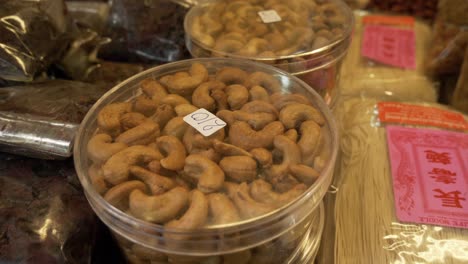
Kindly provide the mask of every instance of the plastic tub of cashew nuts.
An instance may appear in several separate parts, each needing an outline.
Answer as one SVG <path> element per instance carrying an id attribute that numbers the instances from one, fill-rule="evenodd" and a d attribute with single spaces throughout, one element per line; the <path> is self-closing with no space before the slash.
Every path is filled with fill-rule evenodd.
<path id="1" fill-rule="evenodd" d="M 320 95 L 302 80 L 272 66 L 247 60 L 223 58 L 204 58 L 176 62 L 149 69 L 126 80 L 109 91 L 91 108 L 81 124 L 75 142 L 74 157 L 76 170 L 88 201 L 98 216 L 111 230 L 130 263 L 311 263 L 318 247 L 324 222 L 322 199 L 330 184 L 337 153 L 337 129 L 329 109 Z"/>
<path id="2" fill-rule="evenodd" d="M 286 1 L 274 0 L 238 1 L 220 0 L 206 3 L 192 7 L 185 17 L 186 46 L 194 58 L 209 57 L 228 57 L 253 60 L 273 65 L 286 71 L 302 79 L 319 93 L 330 107 L 334 106 L 338 96 L 337 85 L 341 63 L 350 45 L 354 20 L 352 12 L 348 6 L 340 0 L 292 0 Z"/>

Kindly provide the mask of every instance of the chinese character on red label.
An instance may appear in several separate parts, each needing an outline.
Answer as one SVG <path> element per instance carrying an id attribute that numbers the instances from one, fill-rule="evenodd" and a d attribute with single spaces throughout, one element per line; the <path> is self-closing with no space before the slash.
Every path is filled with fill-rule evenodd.
<path id="1" fill-rule="evenodd" d="M 431 178 L 435 179 L 435 181 L 446 184 L 455 184 L 456 182 L 456 173 L 451 172 L 450 170 L 439 168 L 433 168 L 431 172 L 428 173 L 432 175 Z"/>
<path id="2" fill-rule="evenodd" d="M 409 128 L 397 126 L 387 126 L 387 141 L 390 155 L 395 205 L 397 216 L 400 221 L 407 222 L 442 225 L 468 229 L 468 133 L 464 133 L 431 129 Z"/>
<path id="3" fill-rule="evenodd" d="M 415 35 L 413 29 L 405 29 L 379 25 L 366 25 L 364 29 L 361 51 L 363 56 L 379 62 L 398 67 L 411 69 L 415 69 Z"/>

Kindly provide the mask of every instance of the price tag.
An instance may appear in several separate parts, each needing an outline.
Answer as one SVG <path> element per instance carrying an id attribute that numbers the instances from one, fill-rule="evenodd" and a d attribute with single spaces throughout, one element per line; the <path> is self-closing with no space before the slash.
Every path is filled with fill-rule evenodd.
<path id="1" fill-rule="evenodd" d="M 215 115 L 205 109 L 201 108 L 185 116 L 183 120 L 205 136 L 209 136 L 225 126 L 226 126 L 226 123 Z"/>
<path id="2" fill-rule="evenodd" d="M 264 23 L 270 23 L 277 22 L 281 21 L 281 17 L 279 15 L 275 10 L 265 10 L 263 11 L 259 11 L 258 13 L 260 17 Z"/>
<path id="3" fill-rule="evenodd" d="M 385 64 L 410 69 L 415 69 L 416 65 L 415 60 L 415 35 L 414 30 L 398 28 L 388 26 L 374 25 L 367 25 L 364 30 L 361 51 L 363 56 Z"/>
<path id="4" fill-rule="evenodd" d="M 430 129 L 408 128 L 396 126 L 388 126 L 386 130 L 392 171 L 394 198 L 397 216 L 400 221 L 468 229 L 468 167 L 468 134 L 463 133 Z"/>

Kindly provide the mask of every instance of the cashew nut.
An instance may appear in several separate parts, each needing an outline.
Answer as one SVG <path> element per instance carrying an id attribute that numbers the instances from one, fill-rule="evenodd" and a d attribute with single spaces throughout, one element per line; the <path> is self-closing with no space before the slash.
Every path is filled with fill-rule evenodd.
<path id="1" fill-rule="evenodd" d="M 219 110 L 227 109 L 229 108 L 227 94 L 221 89 L 213 89 L 215 90 L 211 90 L 210 96 L 215 100 L 216 104 L 216 109 Z"/>
<path id="2" fill-rule="evenodd" d="M 240 219 L 240 217 L 237 209 L 230 199 L 224 194 L 220 193 L 213 193 L 208 195 L 209 207 L 212 218 L 211 221 L 213 225 L 218 225 L 238 222 Z"/>
<path id="3" fill-rule="evenodd" d="M 149 78 L 144 80 L 140 83 L 140 85 L 143 93 L 151 99 L 156 105 L 160 104 L 161 99 L 168 95 L 168 94 L 165 88 L 157 81 Z"/>
<path id="4" fill-rule="evenodd" d="M 137 166 L 131 166 L 129 170 L 131 174 L 137 178 L 145 183 L 150 189 L 152 194 L 155 195 L 161 194 L 175 187 L 176 183 L 171 179 L 152 172 L 141 167 Z"/>
<path id="5" fill-rule="evenodd" d="M 211 91 L 217 89 L 224 89 L 225 85 L 224 83 L 217 81 L 209 81 L 204 83 L 203 83 L 197 87 L 193 93 L 192 98 L 192 102 L 195 106 L 200 108 L 204 108 L 209 111 L 214 111 L 216 106 L 216 102 L 215 101 L 211 96 Z"/>
<path id="6" fill-rule="evenodd" d="M 124 132 L 119 135 L 115 140 L 116 142 L 120 142 L 130 146 L 135 145 L 145 145 L 155 140 L 158 135 L 159 137 L 159 126 L 154 121 L 148 120 L 139 125 Z"/>
<path id="7" fill-rule="evenodd" d="M 177 115 L 183 117 L 199 109 L 193 105 L 189 104 L 181 104 L 176 106 L 175 107 L 174 109 Z"/>
<path id="8" fill-rule="evenodd" d="M 180 77 L 176 76 L 172 76 L 167 80 L 166 84 L 169 92 L 175 93 L 184 96 L 188 96 L 192 94 L 195 88 L 208 79 L 208 72 L 204 65 L 200 63 L 193 63 L 189 71 L 189 75 Z"/>
<path id="9" fill-rule="evenodd" d="M 182 217 L 179 219 L 168 222 L 165 226 L 165 228 L 171 228 L 187 230 L 191 230 L 202 227 L 206 223 L 208 216 L 208 200 L 204 193 L 196 189 L 191 191 L 189 199 L 190 203 L 189 207 Z M 185 236 L 178 235 L 172 234 L 166 234 L 169 235 L 164 237 L 167 238 L 174 239 L 176 240 Z"/>
<path id="10" fill-rule="evenodd" d="M 163 155 L 167 153 L 166 157 L 160 160 L 160 165 L 164 168 L 175 171 L 183 169 L 186 155 L 186 151 L 184 146 L 182 142 L 178 138 L 174 136 L 161 136 L 156 140 L 157 144 Z"/>
<path id="11" fill-rule="evenodd" d="M 283 133 L 284 131 L 284 127 L 282 123 L 278 121 L 271 122 L 267 125 L 260 131 L 256 131 L 251 128 L 248 123 L 241 121 L 236 121 L 231 125 L 230 134 L 230 140 L 232 144 L 238 146 L 247 150 L 250 150 L 254 148 L 269 147 L 272 145 L 274 137 Z"/>
<path id="12" fill-rule="evenodd" d="M 108 160 L 111 156 L 127 147 L 127 145 L 123 143 L 119 142 L 112 143 L 112 137 L 106 134 L 100 133 L 102 134 L 97 134 L 92 137 L 88 142 L 87 147 L 87 152 L 89 157 L 93 162 L 95 164 L 100 164 Z"/>
<path id="13" fill-rule="evenodd" d="M 284 107 L 280 112 L 279 116 L 279 120 L 283 123 L 285 127 L 289 129 L 298 127 L 304 121 L 309 120 L 314 120 L 317 124 L 322 125 L 326 122 L 323 116 L 317 109 L 312 106 L 303 104 L 291 104 Z"/>
<path id="14" fill-rule="evenodd" d="M 145 163 L 149 162 L 153 160 L 159 160 L 164 157 L 162 157 L 161 153 L 150 147 L 138 145 L 134 145 L 136 146 L 131 146 L 118 152 L 112 156 L 106 161 L 102 167 L 103 174 L 106 181 L 114 185 L 115 185 L 127 180 L 129 175 L 129 167 L 141 163 Z"/>
<path id="15" fill-rule="evenodd" d="M 249 91 L 250 100 L 253 101 L 258 100 L 256 101 L 261 101 L 270 102 L 270 97 L 268 93 L 263 87 L 256 85 L 252 87 L 251 87 Z"/>
<path id="16" fill-rule="evenodd" d="M 215 80 L 225 83 L 226 85 L 239 84 L 243 84 L 247 78 L 248 76 L 247 72 L 241 69 L 234 67 L 224 67 L 217 72 L 215 76 Z"/>
<path id="17" fill-rule="evenodd" d="M 194 179 L 199 180 L 197 186 L 199 190 L 205 193 L 209 193 L 217 191 L 222 188 L 225 176 L 223 171 L 216 163 L 212 161 L 207 158 L 197 154 L 193 154 L 188 156 L 185 160 L 184 173 L 188 176 Z"/>
<path id="18" fill-rule="evenodd" d="M 156 196 L 149 196 L 140 190 L 135 190 L 130 193 L 129 200 L 129 207 L 131 214 L 137 218 L 147 221 L 160 224 L 175 218 L 187 206 L 189 198 L 189 193 L 184 187 L 176 187 L 166 192 Z"/>
<path id="19" fill-rule="evenodd" d="M 182 139 L 187 130 L 189 126 L 185 121 L 184 121 L 182 116 L 178 116 L 173 118 L 167 123 L 162 132 L 163 135 L 169 135 L 177 137 L 178 139 Z"/>
<path id="20" fill-rule="evenodd" d="M 257 165 L 256 161 L 252 158 L 247 156 L 228 156 L 221 159 L 219 165 L 224 172 L 227 178 L 234 181 L 239 182 L 250 182 L 254 180 L 257 176 Z"/>
<path id="21" fill-rule="evenodd" d="M 89 167 L 88 172 L 89 177 L 92 184 L 96 190 L 99 194 L 104 194 L 108 189 L 107 185 L 104 179 L 101 169 L 99 165 L 94 164 Z"/>
<path id="22" fill-rule="evenodd" d="M 97 117 L 98 128 L 112 136 L 117 136 L 120 132 L 120 117 L 125 113 L 130 112 L 132 107 L 131 103 L 127 102 L 120 103 L 115 103 L 109 104 L 103 107 L 100 111 Z"/>
<path id="23" fill-rule="evenodd" d="M 143 182 L 134 180 L 135 181 L 127 181 L 114 186 L 105 193 L 104 199 L 112 205 L 117 208 L 121 210 L 126 210 L 128 207 L 129 196 L 132 191 L 136 190 L 145 191 L 146 187 Z"/>
<path id="24" fill-rule="evenodd" d="M 262 168 L 266 168 L 270 167 L 273 163 L 273 160 L 272 153 L 268 150 L 264 148 L 255 148 L 250 151 L 250 152 L 255 160 L 259 163 Z"/>
<path id="25" fill-rule="evenodd" d="M 234 84 L 226 87 L 225 90 L 227 95 L 227 99 L 230 109 L 235 110 L 240 109 L 244 104 L 248 102 L 249 96 L 249 92 L 245 86 L 238 84 Z"/>
<path id="26" fill-rule="evenodd" d="M 177 115 L 176 114 L 172 106 L 171 106 L 167 104 L 160 104 L 156 109 L 156 110 L 153 116 L 151 116 L 151 119 L 158 124 L 160 128 L 164 128 L 167 123 L 173 118 Z"/>
<path id="27" fill-rule="evenodd" d="M 301 150 L 302 155 L 304 164 L 311 165 L 313 162 L 314 155 L 321 140 L 321 127 L 315 122 L 311 120 L 303 122 L 300 127 L 300 132 L 301 136 L 297 144 Z"/>
<path id="28" fill-rule="evenodd" d="M 297 179 L 302 182 L 308 185 L 312 184 L 317 180 L 320 175 L 318 171 L 311 167 L 301 164 L 294 164 L 289 166 L 290 173 Z"/>
<path id="29" fill-rule="evenodd" d="M 196 129 L 192 127 L 188 127 L 183 137 L 183 142 L 185 146 L 188 153 L 193 153 L 191 152 L 195 149 L 206 149 L 211 148 L 213 143 L 212 142 L 214 139 L 223 140 L 225 136 L 225 132 L 224 128 L 221 129 L 217 131 L 211 135 L 206 137 L 199 133 Z"/>
<path id="30" fill-rule="evenodd" d="M 298 133 L 296 129 L 290 129 L 288 130 L 283 134 L 290 139 L 292 140 L 290 141 L 297 142 L 298 137 L 299 137 Z M 303 125 L 305 123 L 304 121 Z M 309 121 L 312 122 L 314 121 Z M 306 122 L 308 122 L 307 120 Z M 304 158 L 304 155 L 303 156 Z"/>
<path id="31" fill-rule="evenodd" d="M 250 193 L 253 199 L 259 202 L 272 204 L 277 207 L 280 207 L 292 201 L 303 193 L 307 188 L 307 186 L 303 184 L 299 184 L 295 186 L 291 189 L 283 193 L 277 193 L 273 191 L 272 185 L 261 179 L 259 179 L 252 182 L 250 188 Z"/>
<path id="32" fill-rule="evenodd" d="M 236 189 L 231 198 L 234 202 L 238 209 L 241 215 L 245 219 L 254 218 L 265 214 L 271 212 L 276 208 L 270 204 L 261 203 L 254 200 L 250 195 L 249 190 L 249 186 L 245 182 L 238 185 Z"/>
<path id="33" fill-rule="evenodd" d="M 307 97 L 301 94 L 293 93 L 295 94 L 284 94 L 279 92 L 271 95 L 271 100 L 276 109 L 280 110 L 284 107 L 291 104 L 305 104 L 310 105 L 310 103 Z"/>
<path id="34" fill-rule="evenodd" d="M 157 105 L 153 100 L 149 98 L 142 94 L 136 97 L 134 102 L 133 105 L 134 111 L 135 111 L 142 114 L 147 117 L 151 116 L 156 111 Z"/>
<path id="35" fill-rule="evenodd" d="M 188 100 L 181 96 L 176 94 L 170 94 L 161 99 L 160 103 L 163 104 L 167 104 L 173 107 L 174 107 L 181 104 L 190 104 L 190 102 Z"/>
<path id="36" fill-rule="evenodd" d="M 221 155 L 212 148 L 207 148 L 209 149 L 192 149 L 191 153 L 189 154 L 196 154 L 204 157 L 216 163 L 217 163 L 220 161 L 221 157 Z"/>
<path id="37" fill-rule="evenodd" d="M 259 101 L 255 100 L 247 103 L 241 108 L 241 110 L 249 113 L 266 113 L 274 115 L 275 117 L 278 116 L 278 112 L 275 107 L 271 104 L 267 102 L 263 101 Z"/>
<path id="38" fill-rule="evenodd" d="M 279 80 L 277 78 L 270 74 L 268 74 L 264 72 L 255 72 L 250 74 L 246 81 L 244 85 L 249 88 L 254 86 L 257 85 L 261 86 L 269 91 L 270 94 L 281 91 L 281 84 Z"/>
<path id="39" fill-rule="evenodd" d="M 121 127 L 124 131 L 135 127 L 141 124 L 146 121 L 147 121 L 147 117 L 141 113 L 137 112 L 130 112 L 122 115 L 120 119 Z"/>
<path id="40" fill-rule="evenodd" d="M 213 143 L 213 147 L 215 151 L 225 156 L 247 156 L 251 157 L 253 155 L 243 149 L 238 147 L 221 141 L 214 138 Z"/>

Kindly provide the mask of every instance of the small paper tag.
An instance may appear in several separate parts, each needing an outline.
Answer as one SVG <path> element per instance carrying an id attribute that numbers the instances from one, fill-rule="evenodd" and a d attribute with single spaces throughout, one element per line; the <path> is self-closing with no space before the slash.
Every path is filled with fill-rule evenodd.
<path id="1" fill-rule="evenodd" d="M 281 17 L 279 15 L 275 10 L 265 10 L 263 11 L 259 11 L 258 13 L 260 17 L 264 23 L 270 23 L 277 22 L 281 21 Z"/>
<path id="2" fill-rule="evenodd" d="M 209 136 L 225 126 L 226 126 L 226 123 L 215 115 L 205 109 L 201 108 L 187 115 L 183 119 L 184 121 L 193 127 L 203 135 L 205 136 Z"/>
<path id="3" fill-rule="evenodd" d="M 364 29 L 361 50 L 361 54 L 365 57 L 369 58 L 382 63 L 403 68 L 411 69 L 415 69 L 416 65 L 415 58 L 415 34 L 413 29 L 405 29 L 379 25 L 367 25 Z"/>
<path id="4" fill-rule="evenodd" d="M 403 124 L 410 125 L 418 125 L 431 126 L 443 128 L 462 130 L 468 130 L 468 122 L 462 114 L 456 113 L 438 108 L 434 107 L 413 105 L 395 102 L 380 102 L 377 104 L 379 121 L 383 123 Z"/>
<path id="5" fill-rule="evenodd" d="M 427 129 L 408 128 L 396 126 L 387 126 L 387 139 L 390 157 L 393 182 L 394 198 L 397 216 L 400 221 L 463 228 L 468 228 L 468 134 L 456 132 Z"/>

